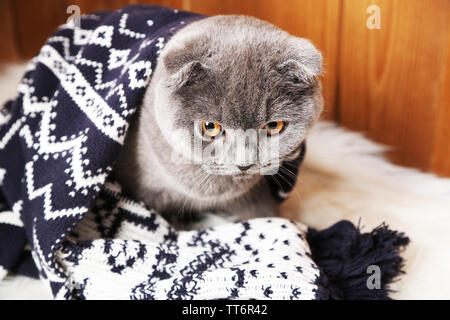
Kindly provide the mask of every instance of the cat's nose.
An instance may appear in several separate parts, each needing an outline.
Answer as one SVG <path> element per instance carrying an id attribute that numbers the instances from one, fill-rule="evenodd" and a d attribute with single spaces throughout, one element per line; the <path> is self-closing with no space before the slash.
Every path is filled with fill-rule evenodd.
<path id="1" fill-rule="evenodd" d="M 240 171 L 243 172 L 247 171 L 249 168 L 253 166 L 254 165 L 250 165 L 246 166 L 237 166 Z"/>

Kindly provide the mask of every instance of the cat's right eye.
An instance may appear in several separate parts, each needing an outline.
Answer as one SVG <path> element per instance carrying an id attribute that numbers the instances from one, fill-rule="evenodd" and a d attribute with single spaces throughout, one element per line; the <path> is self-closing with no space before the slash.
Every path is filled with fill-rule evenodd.
<path id="1" fill-rule="evenodd" d="M 218 137 L 223 134 L 224 130 L 220 124 L 215 122 L 203 121 L 201 124 L 201 128 L 200 132 L 202 137 L 207 140 L 213 139 Z"/>
<path id="2" fill-rule="evenodd" d="M 267 133 L 270 136 L 275 135 L 281 133 L 284 129 L 286 125 L 287 124 L 283 121 L 274 121 L 266 124 L 263 128 Z"/>

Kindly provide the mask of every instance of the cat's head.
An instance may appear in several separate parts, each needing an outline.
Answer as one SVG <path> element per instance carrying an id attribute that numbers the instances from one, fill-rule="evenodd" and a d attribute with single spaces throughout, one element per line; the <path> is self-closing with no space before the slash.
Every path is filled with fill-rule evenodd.
<path id="1" fill-rule="evenodd" d="M 237 180 L 260 174 L 274 174 L 281 162 L 295 158 L 298 154 L 300 145 L 322 110 L 321 86 L 317 77 L 321 72 L 322 56 L 308 40 L 292 36 L 268 23 L 246 16 L 216 16 L 193 23 L 177 33 L 164 49 L 159 60 L 162 75 L 155 91 L 155 115 L 158 126 L 178 159 L 198 163 L 206 173 L 235 176 Z"/>

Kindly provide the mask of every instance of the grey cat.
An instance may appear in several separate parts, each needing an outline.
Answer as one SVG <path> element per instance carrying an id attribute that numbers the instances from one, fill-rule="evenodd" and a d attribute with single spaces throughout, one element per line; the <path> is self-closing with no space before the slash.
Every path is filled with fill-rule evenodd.
<path id="1" fill-rule="evenodd" d="M 322 110 L 321 85 L 317 78 L 321 71 L 322 56 L 308 40 L 292 36 L 270 24 L 251 17 L 241 16 L 213 16 L 193 23 L 180 30 L 167 44 L 161 53 L 136 120 L 131 126 L 122 151 L 114 170 L 114 176 L 121 183 L 125 190 L 162 214 L 171 221 L 200 212 L 225 212 L 243 219 L 278 215 L 278 203 L 272 195 L 263 173 L 277 166 L 279 162 L 293 159 L 298 156 L 300 145 Z M 257 146 L 249 140 L 243 144 L 236 143 L 245 132 L 266 132 L 267 139 L 259 139 Z M 262 143 L 276 142 L 278 159 L 273 159 L 272 153 L 263 151 Z M 191 152 L 194 139 L 202 139 L 201 147 Z M 201 152 L 201 161 L 192 161 L 192 157 L 198 157 Z M 217 160 L 225 154 L 228 161 Z"/>

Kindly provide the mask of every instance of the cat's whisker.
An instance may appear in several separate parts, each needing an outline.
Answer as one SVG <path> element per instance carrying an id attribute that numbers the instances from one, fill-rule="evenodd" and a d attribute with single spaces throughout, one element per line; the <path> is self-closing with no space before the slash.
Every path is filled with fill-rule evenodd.
<path id="1" fill-rule="evenodd" d="M 302 187 L 306 188 L 311 191 L 314 190 L 311 186 L 301 179 L 300 175 L 296 180 L 297 184 L 298 182 Z M 325 197 L 326 198 L 321 198 L 321 203 L 325 203 L 328 206 L 334 207 L 334 203 L 327 198 Z M 300 198 L 301 196 L 302 188 L 294 188 L 295 191 Z M 325 178 L 321 176 L 319 177 L 321 180 L 325 180 Z M 295 168 L 295 166 L 289 163 L 286 164 L 288 164 Z M 286 169 L 288 168 L 284 168 L 282 169 Z"/>
<path id="2" fill-rule="evenodd" d="M 202 189 L 204 187 L 205 183 L 210 176 L 211 178 L 211 174 L 207 173 L 205 173 L 205 175 L 202 179 L 196 186 L 197 190 L 202 191 L 206 191 Z"/>
<path id="3" fill-rule="evenodd" d="M 208 176 L 208 173 L 200 166 L 197 171 L 197 174 L 199 174 L 199 178 L 203 180 L 204 179 Z M 188 197 L 185 197 L 181 210 L 177 211 L 182 214 L 180 214 L 182 218 L 184 218 L 185 212 L 184 210 L 189 199 Z"/>
<path id="4" fill-rule="evenodd" d="M 183 219 L 184 216 L 184 210 L 185 206 L 188 201 L 188 199 L 186 196 L 183 202 L 183 204 L 181 210 L 181 214 L 180 214 Z"/>
<path id="5" fill-rule="evenodd" d="M 299 168 L 294 165 L 295 164 L 289 163 L 284 163 L 287 165 L 291 166 L 291 168 L 295 169 Z M 298 177 L 298 181 L 304 185 L 305 186 L 309 188 L 311 187 L 307 185 L 299 178 Z M 316 177 L 322 180 L 326 180 L 327 179 L 322 176 L 321 176 Z M 300 174 L 297 175 L 300 177 Z M 288 168 L 283 168 L 286 169 Z"/>
<path id="6" fill-rule="evenodd" d="M 288 174 L 294 178 L 297 178 L 297 175 L 292 172 L 292 171 L 285 167 L 282 166 L 278 169 L 281 169 L 279 170 L 287 174 Z"/>
<path id="7" fill-rule="evenodd" d="M 285 170 L 284 172 L 288 174 L 294 178 L 300 183 L 304 186 L 310 189 L 311 187 L 306 184 L 300 179 L 298 173 L 297 175 L 295 174 L 287 168 L 285 167 L 280 167 L 280 169 Z M 296 169 L 298 168 L 294 165 L 290 163 L 285 163 L 285 165 L 289 165 L 293 168 Z"/>
<path id="8" fill-rule="evenodd" d="M 297 195 L 300 199 L 301 197 L 301 196 L 298 190 L 295 188 L 295 184 L 293 184 L 287 179 L 281 175 L 278 175 L 292 188 L 291 191 L 294 191 Z M 285 169 L 287 170 L 286 168 L 282 167 L 279 168 L 281 169 Z M 290 173 L 293 174 L 291 171 Z M 295 174 L 294 177 L 296 177 Z M 286 172 L 288 173 L 290 172 Z"/>
<path id="9" fill-rule="evenodd" d="M 280 190 L 283 190 L 281 183 L 277 180 L 279 179 L 276 179 L 276 177 L 272 175 L 273 176 L 268 176 L 275 181 L 277 183 L 280 188 Z"/>

